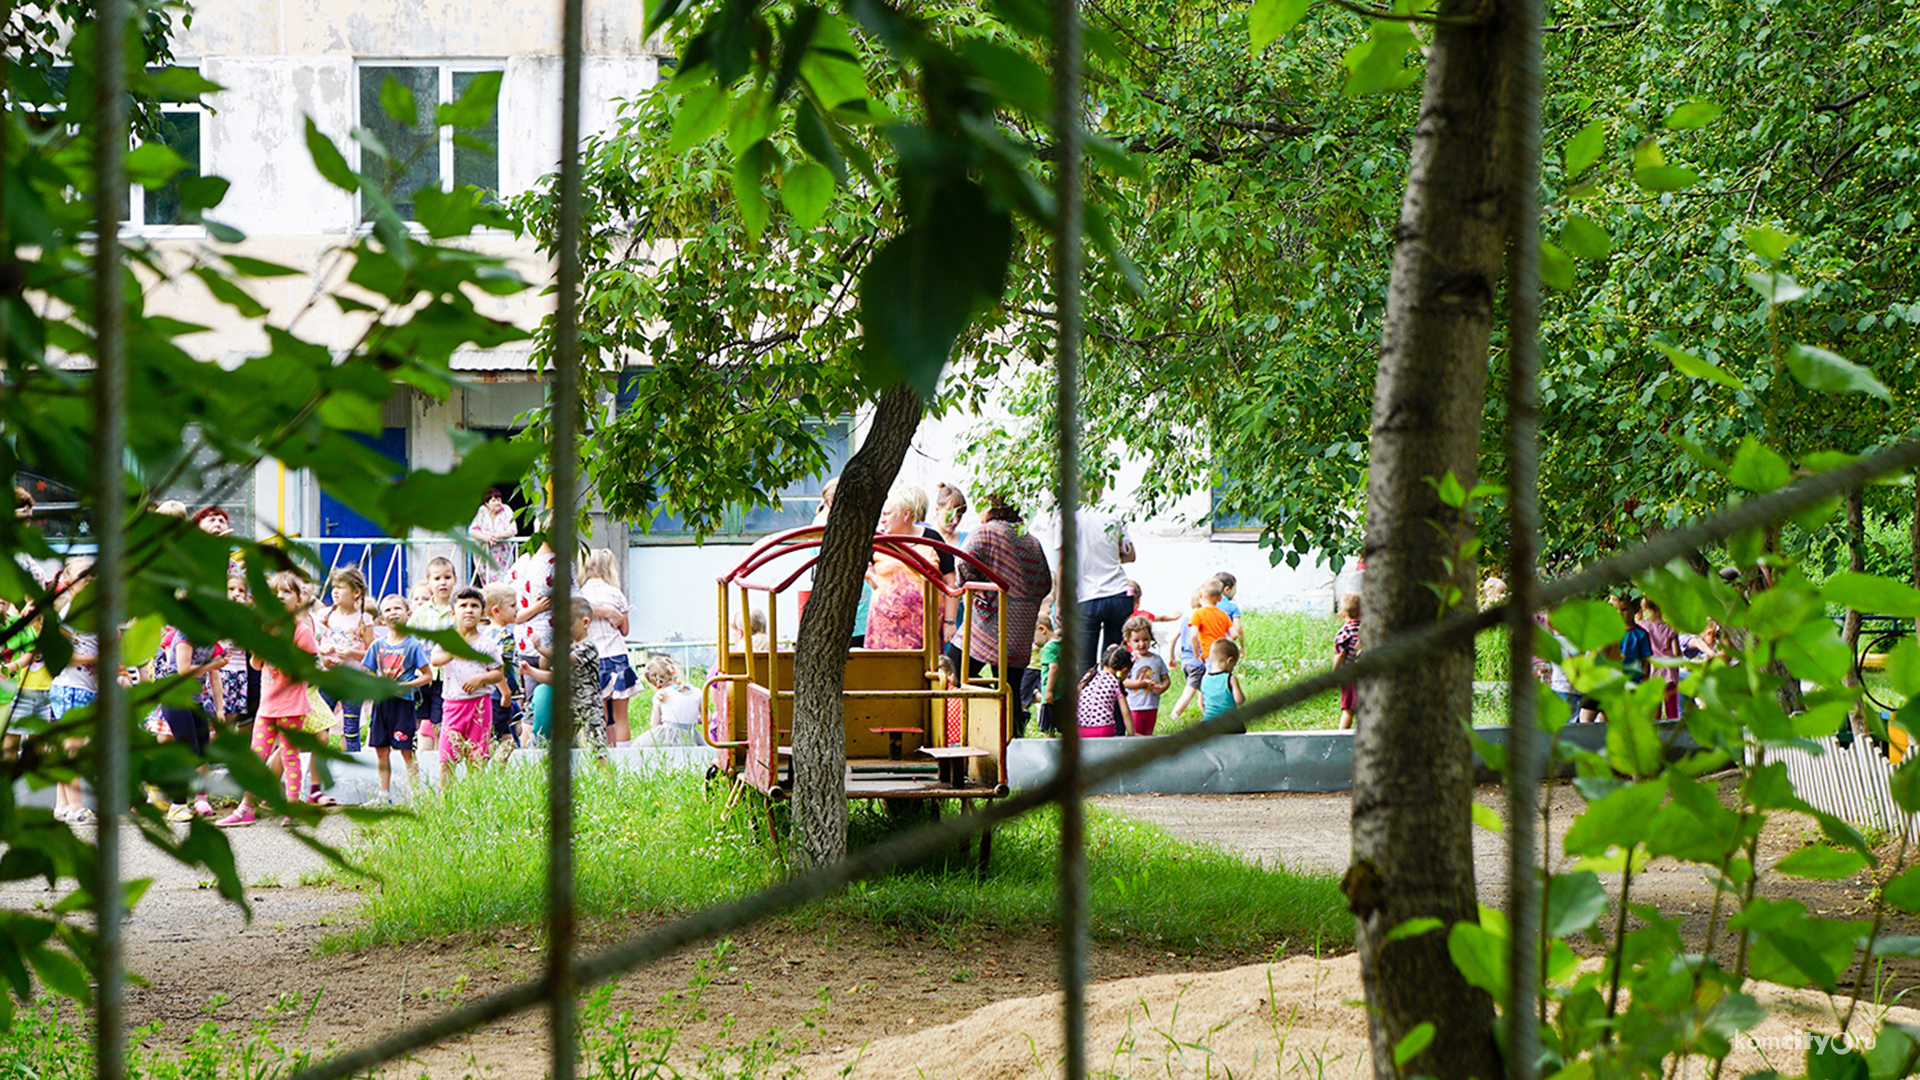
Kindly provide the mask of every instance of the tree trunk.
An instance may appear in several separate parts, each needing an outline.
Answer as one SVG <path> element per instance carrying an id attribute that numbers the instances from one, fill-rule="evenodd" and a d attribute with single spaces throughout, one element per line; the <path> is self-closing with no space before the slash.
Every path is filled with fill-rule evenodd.
<path id="1" fill-rule="evenodd" d="M 1440 15 L 1462 21 L 1436 26 L 1400 220 L 1374 400 L 1363 591 L 1363 638 L 1375 643 L 1436 620 L 1440 608 L 1430 585 L 1452 584 L 1472 603 L 1476 561 L 1458 555 L 1474 531 L 1471 512 L 1443 504 L 1433 483 L 1449 471 L 1469 489 L 1476 481 L 1491 324 L 1507 234 L 1514 129 L 1505 114 L 1517 73 L 1505 63 L 1509 0 L 1488 11 L 1482 0 L 1446 0 Z M 1412 917 L 1437 917 L 1447 924 L 1477 920 L 1470 828 L 1471 757 L 1463 726 L 1471 715 L 1472 640 L 1464 638 L 1441 649 L 1429 662 L 1360 683 L 1352 810 L 1355 862 L 1344 884 L 1356 914 L 1376 1077 L 1394 1079 L 1393 1047 L 1422 1021 L 1436 1026 L 1433 1044 L 1407 1064 L 1407 1073 L 1447 1078 L 1501 1076 L 1492 998 L 1467 984 L 1448 955 L 1446 929 L 1387 942 L 1388 932 Z"/>
<path id="2" fill-rule="evenodd" d="M 795 820 L 801 840 L 800 851 L 805 866 L 823 866 L 846 855 L 848 814 L 845 791 L 844 690 L 846 658 L 877 519 L 922 416 L 922 403 L 911 388 L 903 385 L 886 391 L 879 399 L 866 437 L 843 471 L 827 521 L 814 576 L 814 588 L 801 618 L 794 663 L 795 702 L 792 735 Z"/>
<path id="3" fill-rule="evenodd" d="M 1856 487 L 1847 492 L 1844 500 L 1849 554 L 1847 567 L 1854 572 L 1864 572 L 1864 490 Z M 1849 607 L 1844 614 L 1843 639 L 1850 657 L 1857 657 L 1862 621 L 1860 612 Z M 1865 721 L 1865 702 L 1858 702 L 1850 714 L 1851 727 L 1856 735 L 1865 735 L 1868 730 Z M 1861 683 L 1857 666 L 1850 663 L 1845 679 L 1845 686 L 1856 687 Z"/>

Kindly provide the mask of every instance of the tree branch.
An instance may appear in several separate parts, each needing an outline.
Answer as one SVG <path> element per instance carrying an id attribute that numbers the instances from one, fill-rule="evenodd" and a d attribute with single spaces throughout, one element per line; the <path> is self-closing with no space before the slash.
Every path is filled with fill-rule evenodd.
<path id="1" fill-rule="evenodd" d="M 1811 112 L 1841 112 L 1870 97 L 1877 88 L 1871 86 L 1866 89 L 1839 101 L 1816 103 L 1811 106 Z"/>

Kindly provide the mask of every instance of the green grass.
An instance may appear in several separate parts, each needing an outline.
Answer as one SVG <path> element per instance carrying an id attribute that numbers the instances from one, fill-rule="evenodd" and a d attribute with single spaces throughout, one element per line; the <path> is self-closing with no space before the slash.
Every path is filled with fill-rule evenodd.
<path id="1" fill-rule="evenodd" d="M 1243 610 L 1243 658 L 1239 667 L 1243 687 L 1250 701 L 1327 669 L 1332 663 L 1332 639 L 1341 622 L 1337 615 L 1299 611 Z M 1338 694 L 1328 693 L 1250 725 L 1250 731 L 1271 731 L 1334 729 L 1338 724 Z M 1504 682 L 1506 675 L 1506 631 L 1496 628 L 1477 638 L 1475 676 L 1476 682 Z M 1162 701 L 1158 732 L 1171 732 L 1190 725 L 1200 717 L 1197 703 L 1190 706 L 1186 716 L 1175 722 L 1168 713 L 1179 697 L 1184 679 L 1176 670 L 1172 687 Z M 1504 694 L 1475 692 L 1474 724 L 1495 725 L 1505 723 Z"/>
<path id="2" fill-rule="evenodd" d="M 458 784 L 446 795 L 423 800 L 416 813 L 365 827 L 351 852 L 355 862 L 378 874 L 354 928 L 331 944 L 356 947 L 539 922 L 544 914 L 544 771 L 514 767 Z M 1264 952 L 1280 947 L 1341 949 L 1351 942 L 1351 921 L 1334 879 L 1256 868 L 1217 848 L 1178 841 L 1156 827 L 1092 809 L 1088 829 L 1089 918 L 1096 938 L 1155 943 L 1178 950 Z M 575 784 L 577 890 L 583 916 L 605 919 L 678 915 L 743 896 L 778 881 L 786 871 L 780 849 L 765 836 L 764 805 L 751 793 L 727 814 L 723 784 L 710 791 L 697 775 L 583 770 Z M 961 932 L 1023 932 L 1048 928 L 1056 922 L 1058 818 L 1042 811 L 996 831 L 991 875 L 983 882 L 974 878 L 974 861 L 958 852 L 935 864 L 859 885 L 798 918 L 840 917 L 882 926 Z M 872 842 L 901 825 L 877 805 L 856 804 L 851 835 L 855 847 Z"/>

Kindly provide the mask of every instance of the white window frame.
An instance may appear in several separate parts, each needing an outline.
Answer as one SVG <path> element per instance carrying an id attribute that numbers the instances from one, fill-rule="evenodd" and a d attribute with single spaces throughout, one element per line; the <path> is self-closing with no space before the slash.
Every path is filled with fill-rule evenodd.
<path id="1" fill-rule="evenodd" d="M 149 224 L 144 221 L 148 193 L 140 184 L 129 182 L 130 189 L 127 218 L 122 227 L 122 235 L 156 239 L 204 239 L 209 235 L 205 226 L 197 223 Z M 159 104 L 160 113 L 176 115 L 193 115 L 199 124 L 200 161 L 191 172 L 184 170 L 178 175 L 181 179 L 214 175 L 206 161 L 206 107 L 198 102 L 180 102 L 166 101 Z M 199 69 L 200 61 L 176 62 L 172 67 Z"/>
<path id="2" fill-rule="evenodd" d="M 120 224 L 119 235 L 128 238 L 161 239 L 205 239 L 209 234 L 204 225 L 193 223 L 163 224 L 147 224 L 144 220 L 148 192 L 141 184 L 128 180 L 127 214 Z M 205 120 L 208 110 L 199 102 L 180 102 L 166 101 L 158 103 L 162 113 L 195 115 L 200 122 L 201 161 L 191 175 L 198 177 L 213 175 L 206 160 Z M 201 60 L 176 60 L 170 67 L 200 69 Z M 58 63 L 55 68 L 68 69 L 72 65 L 68 63 Z M 128 145 L 129 151 L 139 144 L 130 138 Z M 183 171 L 180 175 L 183 179 L 189 174 Z M 77 128 L 69 130 L 77 135 Z M 93 235 L 90 228 L 86 235 Z"/>
<path id="3" fill-rule="evenodd" d="M 454 102 L 453 81 L 456 73 L 500 72 L 503 77 L 495 105 L 496 128 L 503 128 L 507 102 L 506 60 L 485 58 L 437 59 L 387 57 L 363 57 L 355 60 L 352 93 L 353 123 L 356 128 L 368 127 L 360 107 L 364 98 L 363 81 L 367 69 L 401 67 L 432 68 L 436 70 L 438 99 L 431 103 L 419 103 L 424 109 Z M 442 192 L 452 191 L 454 169 L 454 149 L 452 128 L 439 128 L 437 138 L 438 144 L 437 165 Z M 497 178 L 506 174 L 504 155 L 506 139 L 497 138 L 494 150 Z M 355 220 L 360 231 L 369 230 L 361 195 L 355 194 Z M 358 141 L 351 146 L 355 169 L 365 172 Z M 482 227 L 478 232 L 495 233 L 501 230 Z M 498 195 L 504 201 L 506 193 L 499 190 Z"/>

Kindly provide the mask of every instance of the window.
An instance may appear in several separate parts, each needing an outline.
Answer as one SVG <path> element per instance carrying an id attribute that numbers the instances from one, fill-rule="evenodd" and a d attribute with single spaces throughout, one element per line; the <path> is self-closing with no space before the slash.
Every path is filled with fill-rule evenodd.
<path id="1" fill-rule="evenodd" d="M 170 150 L 185 163 L 165 184 L 150 191 L 137 182 L 129 182 L 128 197 L 121 207 L 124 229 L 149 235 L 182 229 L 195 236 L 203 235 L 203 225 L 188 216 L 182 197 L 182 186 L 203 176 L 202 145 L 203 108 L 200 103 L 166 100 L 155 103 L 156 129 L 141 137 L 137 132 L 131 150 L 158 143 Z M 46 70 L 46 89 L 64 100 L 72 72 L 71 65 L 61 64 Z M 53 102 L 34 103 L 29 95 L 27 108 L 49 119 L 58 109 Z M 159 75 L 166 68 L 148 68 L 149 74 Z M 197 73 L 197 68 L 187 66 L 179 70 Z M 69 127 L 68 133 L 77 136 L 79 130 Z"/>
<path id="2" fill-rule="evenodd" d="M 388 155 L 382 160 L 362 149 L 362 172 L 389 198 L 403 219 L 414 220 L 414 193 L 429 186 L 446 191 L 466 184 L 498 197 L 500 171 L 498 112 L 496 108 L 501 68 L 484 64 L 381 64 L 363 64 L 358 71 L 358 124 L 377 139 Z M 440 125 L 439 109 L 465 99 L 470 92 L 485 99 L 488 114 L 483 122 L 456 127 Z M 371 210 L 363 203 L 362 221 L 371 217 Z M 395 117 L 412 115 L 410 123 Z"/>
<path id="3" fill-rule="evenodd" d="M 1231 478 L 1226 478 L 1214 484 L 1210 492 L 1211 504 L 1208 521 L 1212 539 L 1231 541 L 1253 541 L 1259 539 L 1264 523 L 1254 516 L 1221 510 Z"/>
<path id="4" fill-rule="evenodd" d="M 127 221 L 136 227 L 147 229 L 187 226 L 197 231 L 201 226 L 186 219 L 181 194 L 183 182 L 202 176 L 201 140 L 203 111 L 198 103 L 162 102 L 159 108 L 159 130 L 147 142 L 157 141 L 173 151 L 185 162 L 185 166 L 162 186 L 149 191 L 137 183 L 132 184 Z"/>
<path id="5" fill-rule="evenodd" d="M 852 453 L 852 425 L 849 420 L 808 424 L 820 434 L 827 450 L 828 464 L 821 474 L 790 484 L 779 492 L 781 506 L 730 507 L 717 527 L 707 535 L 706 541 L 719 543 L 746 542 L 778 532 L 811 524 L 821 504 L 823 484 L 843 470 Z M 630 543 L 634 545 L 660 545 L 693 543 L 696 534 L 677 516 L 661 510 L 654 518 L 650 529 L 643 530 L 637 524 L 630 527 Z"/>

